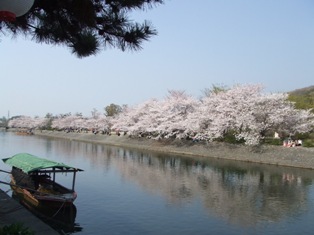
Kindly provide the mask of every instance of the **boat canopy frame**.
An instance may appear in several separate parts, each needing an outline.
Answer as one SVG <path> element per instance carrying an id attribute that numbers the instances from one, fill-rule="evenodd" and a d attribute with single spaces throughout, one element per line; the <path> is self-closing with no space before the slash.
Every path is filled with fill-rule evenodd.
<path id="1" fill-rule="evenodd" d="M 74 190 L 76 174 L 76 172 L 84 170 L 77 168 L 61 163 L 38 157 L 28 153 L 19 153 L 9 158 L 5 158 L 1 160 L 5 163 L 11 166 L 19 169 L 23 171 L 24 173 L 32 175 L 35 174 L 40 174 L 53 173 L 53 182 L 55 182 L 55 174 L 58 173 L 67 173 L 72 172 L 73 174 L 72 190 Z"/>

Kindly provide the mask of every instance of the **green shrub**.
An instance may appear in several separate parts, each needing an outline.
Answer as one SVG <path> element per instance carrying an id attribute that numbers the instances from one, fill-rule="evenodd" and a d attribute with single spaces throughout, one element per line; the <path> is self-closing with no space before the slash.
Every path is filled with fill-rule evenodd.
<path id="1" fill-rule="evenodd" d="M 5 227 L 0 228 L 0 235 L 34 235 L 35 233 L 33 231 L 26 227 L 21 223 L 14 223 L 14 224 L 3 226 Z"/>
<path id="2" fill-rule="evenodd" d="M 314 147 L 314 140 L 312 139 L 307 139 L 303 141 L 303 147 Z"/>
<path id="3" fill-rule="evenodd" d="M 310 135 L 310 133 L 297 133 L 294 135 L 294 139 L 303 139 L 301 140 L 311 138 Z"/>
<path id="4" fill-rule="evenodd" d="M 282 140 L 278 138 L 265 138 L 263 141 L 263 143 L 271 145 L 275 145 L 278 146 L 283 144 Z"/>
<path id="5" fill-rule="evenodd" d="M 245 140 L 243 139 L 239 139 L 241 140 L 236 139 L 235 134 L 236 136 L 236 132 L 232 130 L 231 130 L 227 132 L 226 132 L 223 137 L 216 139 L 215 141 L 223 142 L 227 143 L 236 144 L 241 144 L 245 142 Z"/>

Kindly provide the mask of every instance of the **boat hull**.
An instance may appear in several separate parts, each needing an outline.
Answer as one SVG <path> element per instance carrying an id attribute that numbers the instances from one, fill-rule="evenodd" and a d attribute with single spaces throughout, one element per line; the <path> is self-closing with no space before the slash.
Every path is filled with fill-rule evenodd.
<path id="1" fill-rule="evenodd" d="M 15 194 L 16 194 L 25 201 L 29 204 L 30 204 L 37 207 L 42 206 L 47 207 L 47 206 L 51 207 L 72 206 L 77 196 L 76 192 L 71 192 L 64 194 L 50 194 L 46 192 L 42 192 L 38 191 L 30 192 L 30 190 L 17 186 L 15 186 L 16 182 L 14 178 L 12 177 L 11 183 L 11 187 Z"/>
<path id="2" fill-rule="evenodd" d="M 73 204 L 68 204 L 68 206 L 60 208 L 53 206 L 49 206 L 52 204 L 44 205 L 40 204 L 36 206 L 28 200 L 25 200 L 24 194 L 17 194 L 14 190 L 12 193 L 12 197 L 26 208 L 32 213 L 58 231 L 62 231 L 66 233 L 71 233 L 83 230 L 79 225 L 75 223 L 76 216 L 77 212 L 76 206 Z"/>

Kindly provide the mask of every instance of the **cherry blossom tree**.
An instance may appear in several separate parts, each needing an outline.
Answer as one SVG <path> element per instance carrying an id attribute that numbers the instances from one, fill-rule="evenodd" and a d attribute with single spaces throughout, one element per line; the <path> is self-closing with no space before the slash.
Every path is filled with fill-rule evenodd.
<path id="1" fill-rule="evenodd" d="M 108 131 L 110 128 L 111 124 L 110 120 L 112 119 L 109 117 L 107 117 L 96 110 L 94 109 L 92 112 L 92 117 L 84 117 L 81 115 L 65 115 L 54 119 L 52 123 L 52 128 L 58 130 L 74 131 L 79 132 L 83 130 L 88 131 L 94 131 L 92 132 L 97 133 L 100 131 Z"/>
<path id="2" fill-rule="evenodd" d="M 27 116 L 21 116 L 19 117 L 14 118 L 10 120 L 9 119 L 8 127 L 13 128 L 21 128 L 32 129 L 44 127 L 47 124 L 48 120 L 47 118 L 36 117 L 34 118 Z"/>
<path id="3" fill-rule="evenodd" d="M 313 116 L 307 111 L 296 110 L 291 102 L 287 101 L 287 94 L 262 94 L 262 85 L 237 85 L 228 90 L 212 94 L 204 98 L 202 102 L 204 106 L 199 115 L 201 118 L 200 124 L 204 131 L 202 134 L 204 139 L 213 140 L 223 137 L 228 131 L 233 131 L 235 136 L 238 140 L 243 139 L 247 145 L 254 145 L 260 143 L 260 140 L 264 137 L 266 132 L 272 130 L 272 131 L 299 132 L 308 132 L 313 126 Z"/>
<path id="4" fill-rule="evenodd" d="M 159 112 L 158 106 L 158 102 L 156 99 L 152 99 L 133 107 L 127 107 L 120 112 L 112 122 L 113 126 L 111 128 L 117 131 L 128 131 L 131 136 L 139 135 L 143 132 L 148 133 L 154 131 L 154 129 L 156 124 L 152 121 L 152 116 Z"/>
<path id="5" fill-rule="evenodd" d="M 237 85 L 229 89 L 217 89 L 213 92 L 208 93 L 201 100 L 197 100 L 181 91 L 170 91 L 167 97 L 162 100 L 152 99 L 132 108 L 127 109 L 113 121 L 113 128 L 120 128 L 128 130 L 130 135 L 137 135 L 162 138 L 176 137 L 177 138 L 192 138 L 198 140 L 212 141 L 223 138 L 228 134 L 232 133 L 237 140 L 242 140 L 248 145 L 257 145 L 264 138 L 267 132 L 272 131 L 277 131 L 290 133 L 301 132 L 301 133 L 310 131 L 313 126 L 313 115 L 308 111 L 295 109 L 293 103 L 289 102 L 286 94 L 262 94 L 263 86 L 258 84 L 256 85 Z"/>
<path id="6" fill-rule="evenodd" d="M 124 110 L 113 122 L 113 128 L 127 130 L 130 135 L 143 135 L 156 138 L 167 138 L 172 137 L 183 138 L 187 137 L 190 130 L 195 128 L 191 122 L 188 122 L 189 118 L 188 119 L 189 114 L 193 112 L 199 103 L 196 99 L 182 91 L 177 91 L 171 90 L 165 99 L 161 100 L 153 99 L 147 101 L 137 106 Z"/>
<path id="7" fill-rule="evenodd" d="M 52 121 L 52 125 L 50 126 L 54 129 L 59 130 L 76 130 L 82 128 L 83 124 L 86 120 L 84 117 L 75 115 L 67 115 L 62 117 L 56 118 Z"/>
<path id="8" fill-rule="evenodd" d="M 269 133 L 279 132 L 288 134 L 303 133 L 311 131 L 314 125 L 314 114 L 307 110 L 301 110 L 295 109 L 294 104 L 287 99 L 287 94 L 279 93 L 269 94 L 263 93 L 263 86 L 258 84 L 254 85 L 236 85 L 231 88 L 215 89 L 214 92 L 207 92 L 205 96 L 198 100 L 182 91 L 171 90 L 166 97 L 160 100 L 156 99 L 151 99 L 132 107 L 124 106 L 119 114 L 114 116 L 107 116 L 98 112 L 95 108 L 92 113 L 92 117 L 88 118 L 81 115 L 75 115 L 67 114 L 53 119 L 52 128 L 60 130 L 92 130 L 95 134 L 101 131 L 105 132 L 111 130 L 127 132 L 131 136 L 138 136 L 158 139 L 163 138 L 167 138 L 190 139 L 204 141 L 212 141 L 224 139 L 231 134 L 236 140 L 244 142 L 247 145 L 255 145 L 260 144 L 264 137 Z M 46 119 L 23 117 L 10 120 L 9 126 L 13 127 L 36 128 L 44 125 Z"/>
<path id="9" fill-rule="evenodd" d="M 168 95 L 165 99 L 161 101 L 160 123 L 159 128 L 165 135 L 165 137 L 187 138 L 191 136 L 194 132 L 198 130 L 198 123 L 193 120 L 193 115 L 198 108 L 200 104 L 198 100 L 182 91 L 171 90 Z"/>
<path id="10" fill-rule="evenodd" d="M 107 132 L 110 130 L 111 124 L 110 119 L 111 121 L 111 117 L 106 117 L 105 115 L 98 112 L 97 113 L 97 114 L 85 121 L 85 128 L 89 130 L 92 130 L 95 134 L 101 131 L 103 132 Z"/>

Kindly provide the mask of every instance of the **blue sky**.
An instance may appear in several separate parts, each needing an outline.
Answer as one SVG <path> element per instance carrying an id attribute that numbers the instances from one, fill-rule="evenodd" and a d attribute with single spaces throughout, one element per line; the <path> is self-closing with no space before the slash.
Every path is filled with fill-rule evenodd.
<path id="1" fill-rule="evenodd" d="M 93 109 L 103 112 L 104 107 L 112 103 L 134 105 L 152 98 L 161 99 L 167 95 L 168 90 L 183 90 L 196 97 L 200 97 L 204 89 L 216 85 L 253 84 L 260 83 L 265 86 L 265 92 L 284 92 L 313 85 L 314 65 L 314 0 L 308 0 L 199 0 L 195 1 L 181 0 L 166 0 L 165 4 L 146 11 L 133 13 L 131 17 L 140 21 L 144 19 L 150 20 L 158 31 L 158 35 L 142 45 L 143 49 L 137 52 L 123 52 L 113 48 L 107 48 L 95 56 L 79 59 L 73 55 L 67 47 L 39 44 L 21 36 L 14 39 L 10 36 L 0 35 L 1 81 L 0 104 L 0 116 L 14 115 L 44 116 L 48 113 L 59 114 L 80 112 L 89 117 Z"/>

